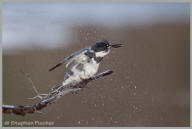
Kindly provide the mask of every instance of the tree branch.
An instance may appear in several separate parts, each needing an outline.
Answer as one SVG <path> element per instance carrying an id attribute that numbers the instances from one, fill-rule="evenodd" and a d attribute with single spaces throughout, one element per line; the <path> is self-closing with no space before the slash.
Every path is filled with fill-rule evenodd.
<path id="1" fill-rule="evenodd" d="M 39 95 L 33 98 L 40 98 L 40 102 L 32 105 L 21 106 L 7 105 L 3 104 L 2 107 L 3 114 L 4 113 L 20 115 L 24 116 L 24 115 L 32 113 L 39 112 L 39 110 L 43 109 L 44 108 L 49 104 L 50 104 L 55 101 L 59 99 L 62 95 L 66 95 L 66 94 L 71 92 L 75 92 L 82 89 L 86 87 L 89 82 L 97 79 L 108 75 L 113 73 L 113 71 L 109 70 L 106 71 L 93 76 L 88 79 L 84 80 L 83 81 L 79 83 L 74 86 L 70 85 L 64 86 L 66 87 L 61 87 L 59 90 L 55 91 L 51 91 L 47 94 L 37 94 Z M 34 84 L 33 87 L 34 89 Z M 38 93 L 37 91 L 36 93 Z"/>

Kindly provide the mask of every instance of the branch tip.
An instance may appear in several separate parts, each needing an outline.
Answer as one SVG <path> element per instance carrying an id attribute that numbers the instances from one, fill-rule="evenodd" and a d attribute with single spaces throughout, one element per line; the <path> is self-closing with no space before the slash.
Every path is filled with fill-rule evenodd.
<path id="1" fill-rule="evenodd" d="M 28 105 L 24 106 L 20 105 L 21 106 L 7 105 L 2 105 L 2 112 L 5 113 L 10 114 L 21 115 L 23 116 L 27 114 L 36 113 L 45 114 L 39 111 L 40 110 L 44 108 L 49 104 L 53 103 L 62 96 L 67 94 L 68 93 L 72 92 L 76 92 L 85 88 L 90 81 L 95 80 L 102 77 L 109 75 L 113 73 L 113 71 L 109 70 L 106 71 L 93 76 L 88 79 L 84 80 L 81 82 L 75 85 L 66 86 L 61 88 L 56 92 L 51 91 L 47 94 L 39 94 L 39 93 L 35 87 L 32 80 L 29 75 L 30 74 L 25 74 L 25 75 L 28 79 L 37 95 L 35 97 L 29 98 L 27 99 L 33 99 L 31 100 L 38 98 L 40 99 L 40 102 L 33 105 Z M 25 73 L 22 71 L 21 71 L 21 72 Z"/>

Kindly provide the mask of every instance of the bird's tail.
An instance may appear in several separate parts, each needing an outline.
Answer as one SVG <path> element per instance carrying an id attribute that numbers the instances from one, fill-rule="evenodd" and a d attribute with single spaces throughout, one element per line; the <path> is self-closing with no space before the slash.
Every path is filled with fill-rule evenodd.
<path id="1" fill-rule="evenodd" d="M 59 63 L 57 64 L 53 67 L 48 70 L 51 71 L 63 64 L 64 63 Z"/>

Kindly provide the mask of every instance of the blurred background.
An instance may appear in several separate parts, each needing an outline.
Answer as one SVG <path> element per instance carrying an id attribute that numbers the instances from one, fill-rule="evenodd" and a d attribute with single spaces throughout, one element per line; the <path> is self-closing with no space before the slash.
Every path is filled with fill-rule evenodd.
<path id="1" fill-rule="evenodd" d="M 48 3 L 14 3 L 12 2 L 3 4 L 3 74 L 3 104 L 25 105 L 37 103 L 39 101 L 26 99 L 36 95 L 31 85 L 21 71 L 29 73 L 35 85 L 40 93 L 47 93 L 53 86 L 61 83 L 64 77 L 66 70 L 64 65 L 51 72 L 47 70 L 65 57 L 78 50 L 97 41 L 105 39 L 112 43 L 123 43 L 124 47 L 112 50 L 110 54 L 106 56 L 100 66 L 99 72 L 109 69 L 115 72 L 108 76 L 93 82 L 89 83 L 89 87 L 76 94 L 68 94 L 41 111 L 45 114 L 30 114 L 23 117 L 21 116 L 3 114 L 3 121 L 18 121 L 16 122 L 28 121 L 54 122 L 54 126 L 152 126 L 189 126 L 190 118 L 190 106 L 189 100 L 190 96 L 189 73 L 189 61 L 190 29 L 190 3 L 120 3 L 116 2 L 112 3 Z"/>

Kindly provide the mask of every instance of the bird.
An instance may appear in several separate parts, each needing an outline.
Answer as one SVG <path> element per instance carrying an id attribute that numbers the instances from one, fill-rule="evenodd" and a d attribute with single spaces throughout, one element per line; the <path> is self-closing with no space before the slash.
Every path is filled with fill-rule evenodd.
<path id="1" fill-rule="evenodd" d="M 106 56 L 111 50 L 111 48 L 117 48 L 122 47 L 122 44 L 110 44 L 108 40 L 103 40 L 95 42 L 93 45 L 92 45 L 85 47 L 73 53 L 69 56 L 65 58 L 57 64 L 48 70 L 51 71 L 52 71 L 63 64 L 65 64 L 67 69 L 68 69 L 65 75 L 64 80 L 60 86 L 52 88 L 52 90 L 58 90 L 63 87 L 70 84 L 72 86 L 77 84 L 84 80 L 89 78 L 96 74 L 99 68 L 99 66 L 104 56 Z"/>

